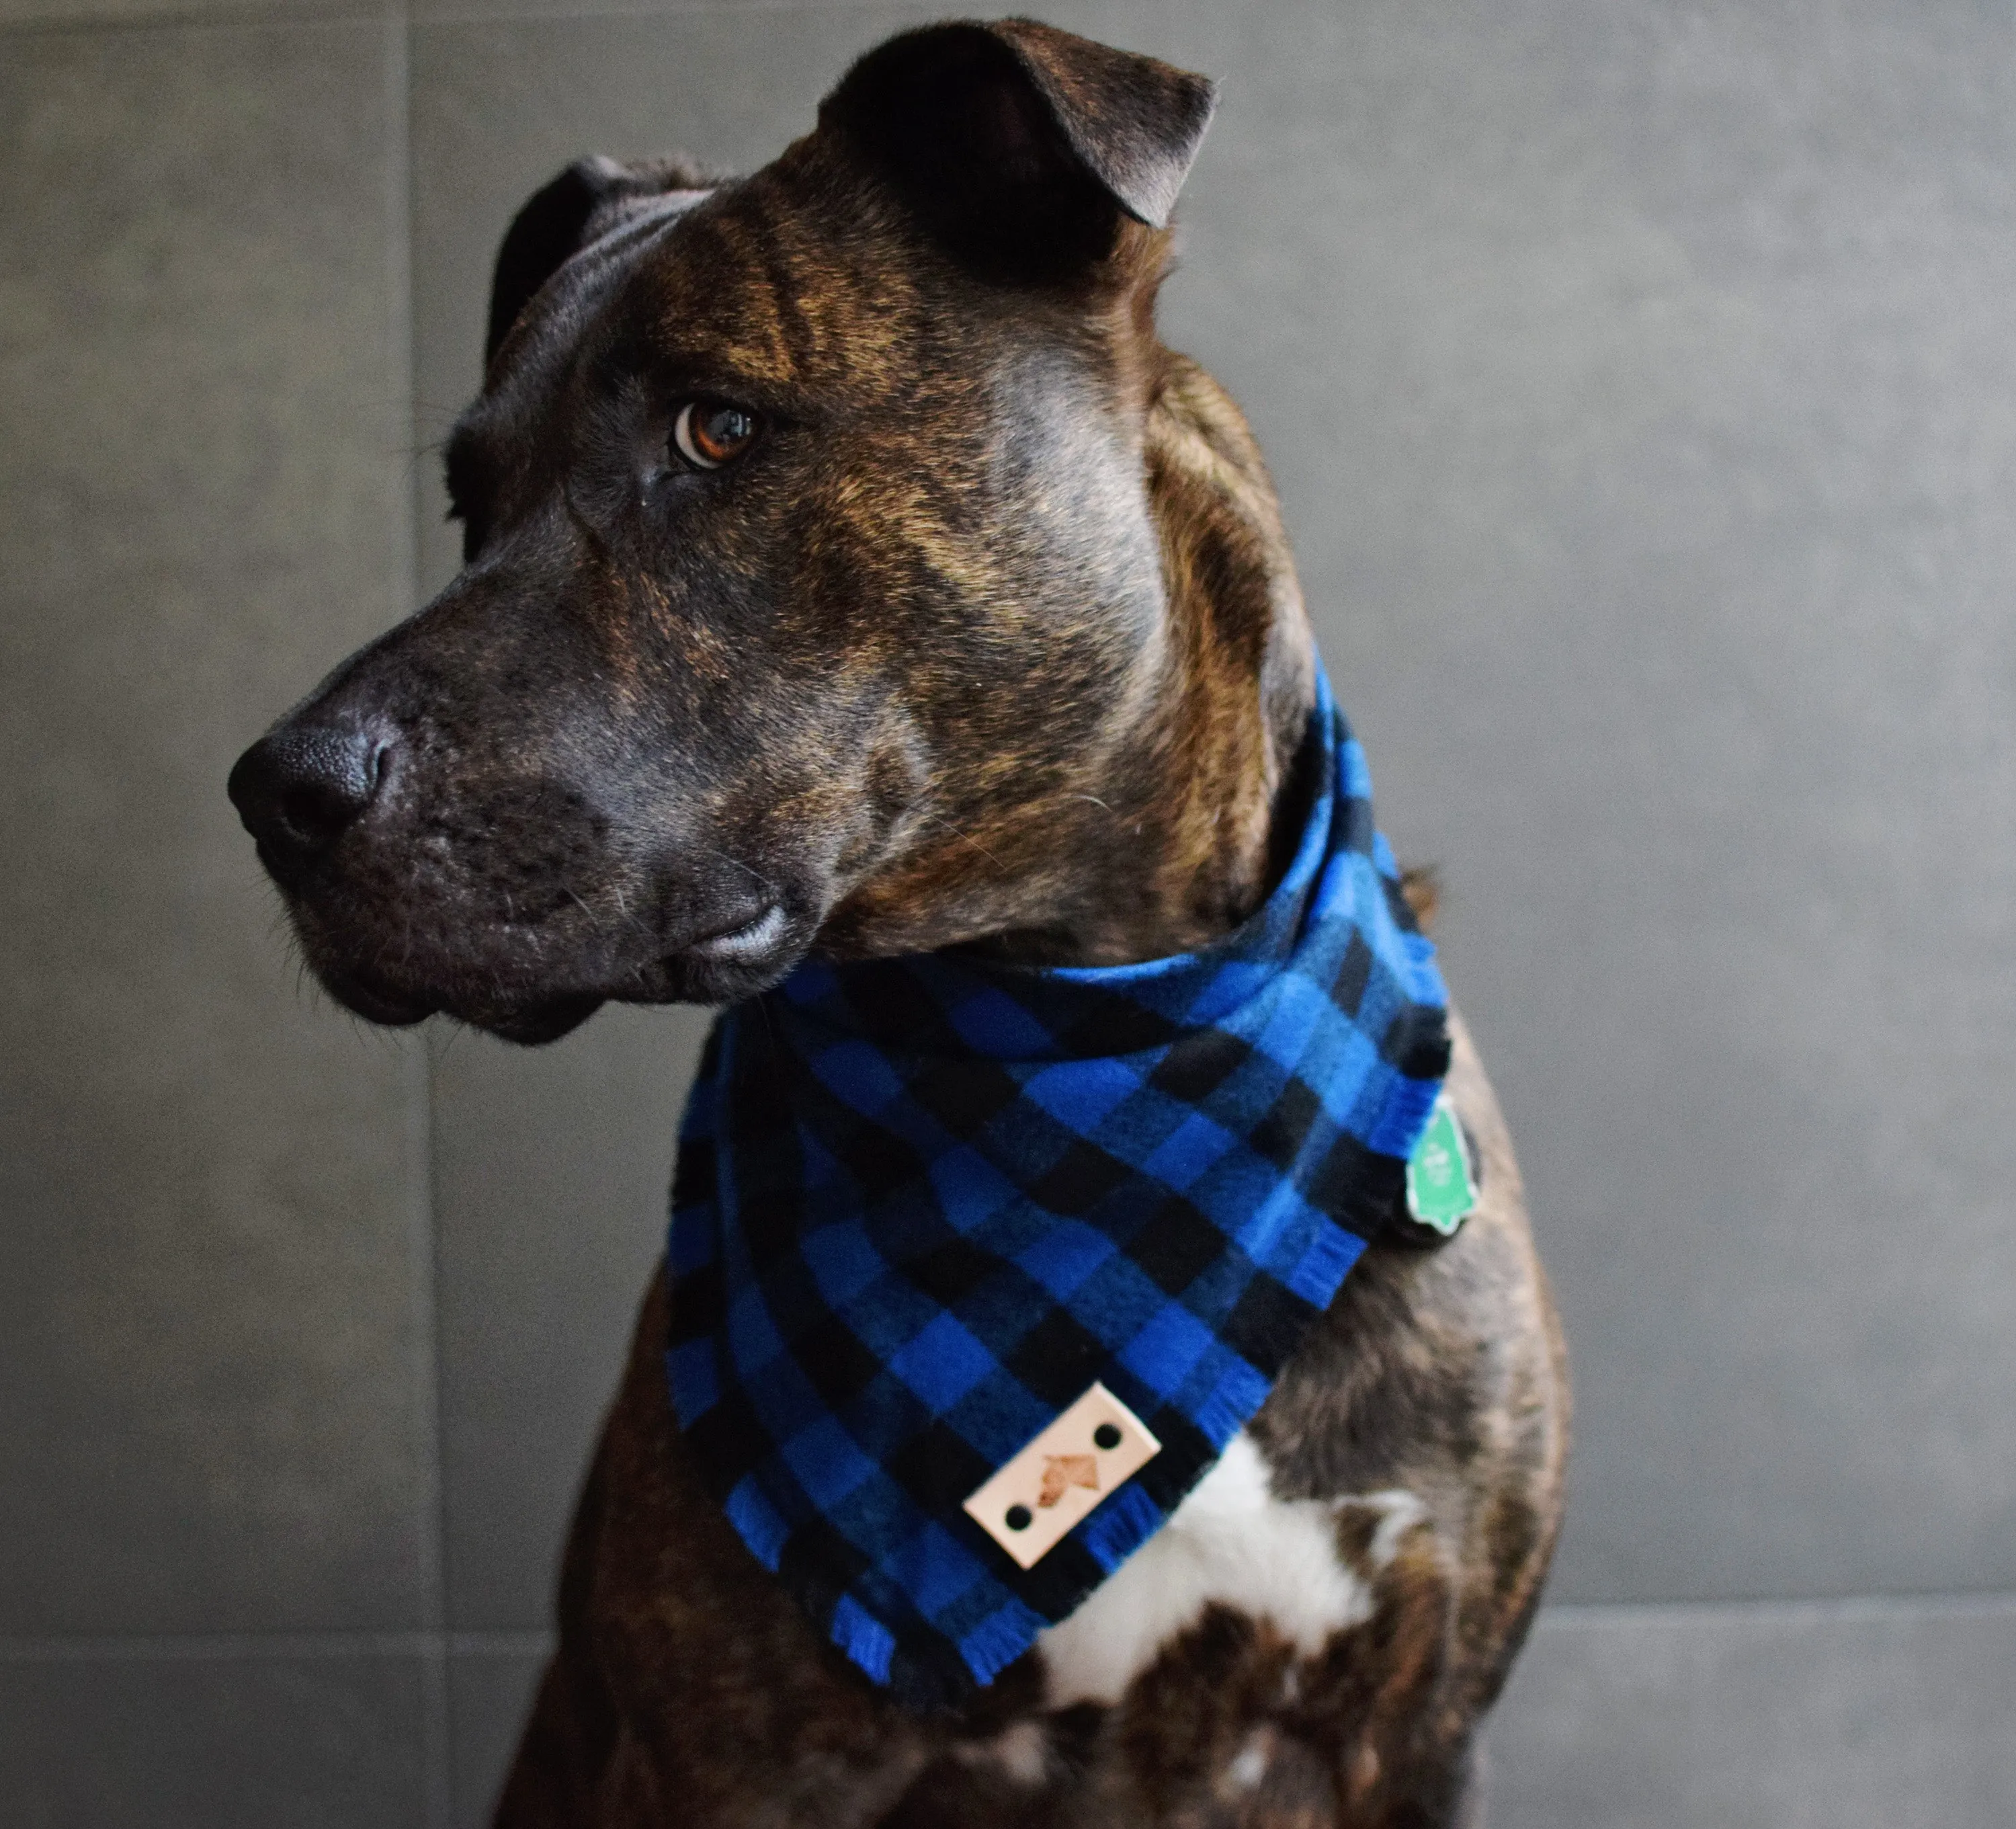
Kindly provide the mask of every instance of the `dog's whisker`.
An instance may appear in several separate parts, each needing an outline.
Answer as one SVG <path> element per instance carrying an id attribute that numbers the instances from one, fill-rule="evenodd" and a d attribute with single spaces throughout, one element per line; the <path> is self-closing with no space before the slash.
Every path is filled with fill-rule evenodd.
<path id="1" fill-rule="evenodd" d="M 716 848 L 703 845 L 696 845 L 693 848 L 742 871 L 773 896 L 781 894 L 776 885 L 744 861 Z"/>
<path id="2" fill-rule="evenodd" d="M 1004 875 L 1008 874 L 1008 868 L 1002 860 L 972 836 L 941 815 L 927 812 L 923 817 L 943 827 L 956 837 L 979 853 Z"/>

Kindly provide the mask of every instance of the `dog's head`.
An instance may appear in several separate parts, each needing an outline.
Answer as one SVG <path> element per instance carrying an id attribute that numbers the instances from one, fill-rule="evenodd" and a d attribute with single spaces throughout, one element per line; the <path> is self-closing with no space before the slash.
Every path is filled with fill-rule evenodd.
<path id="1" fill-rule="evenodd" d="M 1211 110 L 1205 80 L 1028 22 L 931 27 L 891 41 L 859 62 L 822 106 L 816 129 L 751 178 L 724 182 L 680 162 L 577 164 L 527 203 L 498 258 L 483 391 L 448 441 L 447 476 L 465 535 L 465 568 L 432 604 L 348 661 L 238 763 L 230 789 L 320 978 L 354 1010 L 389 1023 L 445 1011 L 520 1041 L 563 1034 L 604 1000 L 725 1001 L 771 983 L 815 943 L 844 955 L 913 950 L 1055 920 L 1060 809 L 1092 795 L 1146 715 L 1170 643 L 1165 554 L 1150 500 L 1143 425 L 1168 361 L 1151 323 L 1169 210 Z"/>

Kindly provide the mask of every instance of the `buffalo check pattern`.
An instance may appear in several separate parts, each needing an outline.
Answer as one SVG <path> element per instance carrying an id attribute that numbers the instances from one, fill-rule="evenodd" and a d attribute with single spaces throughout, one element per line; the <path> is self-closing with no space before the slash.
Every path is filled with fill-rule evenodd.
<path id="1" fill-rule="evenodd" d="M 1405 1167 L 1448 1066 L 1445 997 L 1429 943 L 1416 931 L 1372 815 L 1366 762 L 1323 683 L 1310 740 L 1319 763 L 1304 836 L 1278 889 L 1239 932 L 1198 953 L 1115 969 L 1005 968 L 959 951 L 874 962 L 804 965 L 771 994 L 723 1013 L 711 1036 L 682 1127 L 671 1222 L 669 1380 L 679 1426 L 713 1494 L 747 1546 L 856 1666 L 915 1706 L 955 1705 L 1018 1657 L 1159 1528 L 1254 1412 L 1369 1239 L 1402 1208 Z M 961 1511 L 963 1500 L 1097 1380 L 1160 1439 L 1163 1451 L 1025 1571 Z"/>

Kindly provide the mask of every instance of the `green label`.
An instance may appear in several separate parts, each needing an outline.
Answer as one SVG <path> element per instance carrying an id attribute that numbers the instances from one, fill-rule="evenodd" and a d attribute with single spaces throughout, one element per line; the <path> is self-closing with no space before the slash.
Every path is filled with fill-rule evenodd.
<path id="1" fill-rule="evenodd" d="M 1445 1095 L 1438 1095 L 1427 1125 L 1408 1163 L 1406 1174 L 1408 1203 L 1413 1218 L 1447 1237 L 1453 1235 L 1479 1201 L 1466 1142 L 1455 1112 Z"/>

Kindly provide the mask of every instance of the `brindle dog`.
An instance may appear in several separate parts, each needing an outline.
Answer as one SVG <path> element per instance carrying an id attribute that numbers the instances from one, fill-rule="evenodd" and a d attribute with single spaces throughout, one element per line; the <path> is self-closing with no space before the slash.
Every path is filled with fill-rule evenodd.
<path id="1" fill-rule="evenodd" d="M 447 465 L 467 564 L 439 598 L 347 663 L 238 763 L 230 788 L 323 983 L 366 1018 L 407 1024 L 440 1011 L 523 1043 L 560 1036 L 606 1001 L 721 1002 L 759 995 L 812 950 L 849 958 L 977 942 L 1028 961 L 1114 963 L 1186 950 L 1229 930 L 1262 900 L 1295 821 L 1296 759 L 1313 699 L 1313 646 L 1271 487 L 1248 428 L 1219 386 L 1155 334 L 1169 211 L 1212 107 L 1205 80 L 1027 21 L 914 31 L 865 57 L 823 103 L 815 129 L 752 178 L 722 180 L 686 162 L 579 164 L 530 200 L 499 254 L 483 393 L 454 430 Z M 654 1284 L 574 1524 L 560 1588 L 560 1639 L 499 1811 L 503 1825 L 1449 1824 L 1475 1819 L 1471 1744 L 1535 1605 L 1558 1517 L 1568 1406 L 1561 1347 L 1498 1107 L 1460 1026 L 1451 1088 L 1482 1149 L 1485 1206 L 1445 1249 L 1373 1248 L 1208 1485 L 1211 1490 L 962 1714 L 925 1719 L 898 1708 L 824 1643 L 704 1495 L 671 1418 L 662 1361 L 666 1291 Z"/>

